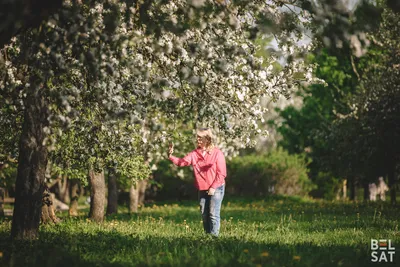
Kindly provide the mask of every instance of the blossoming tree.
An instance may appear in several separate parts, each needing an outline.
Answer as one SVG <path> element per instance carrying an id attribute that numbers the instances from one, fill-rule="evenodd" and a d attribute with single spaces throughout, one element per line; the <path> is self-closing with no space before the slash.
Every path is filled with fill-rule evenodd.
<path id="1" fill-rule="evenodd" d="M 32 239 L 37 238 L 44 186 L 44 175 L 49 155 L 70 129 L 90 140 L 98 140 L 98 133 L 119 137 L 115 130 L 122 124 L 143 125 L 151 120 L 156 127 L 123 127 L 123 135 L 144 136 L 143 131 L 158 132 L 151 141 L 150 151 L 156 151 L 160 141 L 178 129 L 172 125 L 193 122 L 192 126 L 207 125 L 216 129 L 221 137 L 232 144 L 250 145 L 250 134 L 260 132 L 258 125 L 266 111 L 260 104 L 260 97 L 276 98 L 280 95 L 285 95 L 304 81 L 312 82 L 312 66 L 307 66 L 296 56 L 307 53 L 308 46 L 298 46 L 296 42 L 301 37 L 302 29 L 296 26 L 302 24 L 297 15 L 280 9 L 280 1 L 236 1 L 229 5 L 221 1 L 117 1 L 110 0 L 97 2 L 87 1 L 65 1 L 60 9 L 36 28 L 20 33 L 5 48 L 3 54 L 6 72 L 0 81 L 2 112 L 2 124 L 7 121 L 3 114 L 22 114 L 23 120 L 20 136 L 15 206 L 12 227 L 12 238 Z M 82 161 L 101 162 L 107 157 L 101 151 L 109 151 L 119 161 L 132 154 L 140 154 L 140 141 L 127 153 L 115 153 L 119 149 L 111 142 L 100 142 L 90 148 L 92 142 L 83 142 Z M 258 57 L 253 39 L 261 35 L 273 36 L 288 59 L 279 71 L 273 67 L 278 57 L 272 54 L 267 58 Z M 91 120 L 96 124 L 101 120 L 100 130 L 88 127 L 86 122 Z M 125 151 L 133 141 L 122 137 L 121 142 L 128 145 Z"/>

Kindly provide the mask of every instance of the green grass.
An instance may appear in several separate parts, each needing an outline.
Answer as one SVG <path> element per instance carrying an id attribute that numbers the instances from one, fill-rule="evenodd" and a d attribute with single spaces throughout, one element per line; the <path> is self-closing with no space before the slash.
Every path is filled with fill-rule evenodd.
<path id="1" fill-rule="evenodd" d="M 39 241 L 10 243 L 9 236 L 11 224 L 10 219 L 3 220 L 0 226 L 0 250 L 2 254 L 2 265 L 9 266 L 190 266 L 336 266 L 395 266 L 400 264 L 400 240 L 399 229 L 400 207 L 392 207 L 385 203 L 352 203 L 317 201 L 295 198 L 276 197 L 262 200 L 234 199 L 226 197 L 223 203 L 221 233 L 219 239 L 213 239 L 203 233 L 197 202 L 167 203 L 159 203 L 141 208 L 140 213 L 136 215 L 128 215 L 126 208 L 120 208 L 119 215 L 108 217 L 103 224 L 97 224 L 89 221 L 83 216 L 79 218 L 69 218 L 62 214 L 63 222 L 54 226 L 41 226 Z M 397 250 L 393 263 L 380 264 L 371 262 L 370 239 L 391 239 Z"/>

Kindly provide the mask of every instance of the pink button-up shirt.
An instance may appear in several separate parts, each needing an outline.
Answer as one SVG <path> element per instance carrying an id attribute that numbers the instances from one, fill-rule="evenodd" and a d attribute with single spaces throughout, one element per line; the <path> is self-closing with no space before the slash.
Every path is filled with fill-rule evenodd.
<path id="1" fill-rule="evenodd" d="M 187 154 L 184 158 L 180 158 L 173 156 L 169 158 L 175 165 L 180 166 L 185 166 L 192 165 L 193 167 L 195 178 L 195 185 L 197 189 L 202 190 L 207 190 L 210 188 L 217 188 L 225 183 L 226 171 L 226 165 L 225 158 L 221 150 L 215 147 L 211 152 L 206 152 L 204 156 L 202 154 L 202 149 L 198 148 Z"/>

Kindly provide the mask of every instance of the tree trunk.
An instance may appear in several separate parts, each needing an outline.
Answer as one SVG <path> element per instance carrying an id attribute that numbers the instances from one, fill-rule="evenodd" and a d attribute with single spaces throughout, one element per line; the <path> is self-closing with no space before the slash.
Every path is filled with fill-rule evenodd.
<path id="1" fill-rule="evenodd" d="M 45 175 L 46 183 L 48 183 L 51 179 L 52 171 L 53 167 L 53 163 L 49 160 L 47 164 Z"/>
<path id="2" fill-rule="evenodd" d="M 70 196 L 71 196 L 69 212 L 69 216 L 78 216 L 78 208 L 79 190 L 79 180 L 75 179 L 71 179 L 69 184 Z"/>
<path id="3" fill-rule="evenodd" d="M 91 197 L 89 218 L 97 222 L 101 222 L 104 220 L 105 198 L 105 193 L 106 189 L 104 176 L 104 172 L 98 173 L 91 169 L 89 172 L 90 183 L 91 189 Z"/>
<path id="4" fill-rule="evenodd" d="M 69 187 L 69 182 L 70 184 L 68 177 L 65 175 L 63 175 L 61 180 L 59 182 L 59 200 L 65 203 L 69 203 L 70 202 Z"/>
<path id="5" fill-rule="evenodd" d="M 395 182 L 396 164 L 394 161 L 390 163 L 390 166 L 388 166 L 388 185 L 390 193 L 390 198 L 391 204 L 396 204 L 396 193 Z"/>
<path id="6" fill-rule="evenodd" d="M 138 212 L 138 208 L 139 192 L 139 187 L 137 183 L 136 184 L 131 186 L 129 194 L 130 198 L 129 207 L 129 211 L 132 213 L 136 213 Z"/>
<path id="7" fill-rule="evenodd" d="M 4 217 L 5 213 L 4 215 L 4 206 L 5 190 L 2 188 L 0 188 L 0 217 Z"/>
<path id="8" fill-rule="evenodd" d="M 350 200 L 354 201 L 356 198 L 356 191 L 355 180 L 353 177 L 350 181 Z"/>
<path id="9" fill-rule="evenodd" d="M 56 223 L 60 222 L 60 220 L 55 214 L 53 205 L 54 201 L 53 203 L 54 200 L 48 189 L 46 189 L 43 194 L 43 203 L 41 217 L 41 221 L 43 224 L 52 223 Z"/>
<path id="10" fill-rule="evenodd" d="M 44 96 L 39 95 L 40 90 L 39 85 L 32 86 L 25 101 L 24 120 L 20 137 L 18 167 L 16 183 L 15 201 L 11 233 L 12 239 L 37 239 L 42 208 L 42 198 L 45 187 L 45 177 L 48 155 L 47 149 L 44 142 L 47 135 L 44 129 L 48 127 L 48 106 Z M 35 83 L 35 81 L 31 81 L 31 85 Z"/>
<path id="11" fill-rule="evenodd" d="M 118 205 L 118 201 L 117 182 L 115 170 L 114 168 L 109 168 L 108 173 L 108 195 L 107 210 L 106 214 L 108 215 L 117 213 Z"/>
<path id="12" fill-rule="evenodd" d="M 145 200 L 145 192 L 147 187 L 148 181 L 149 180 L 142 180 L 138 182 L 138 191 L 139 189 L 138 203 L 139 205 L 143 205 Z"/>
<path id="13" fill-rule="evenodd" d="M 369 199 L 369 183 L 368 181 L 364 181 L 363 184 L 363 190 L 364 188 L 363 195 L 364 201 L 368 201 Z"/>

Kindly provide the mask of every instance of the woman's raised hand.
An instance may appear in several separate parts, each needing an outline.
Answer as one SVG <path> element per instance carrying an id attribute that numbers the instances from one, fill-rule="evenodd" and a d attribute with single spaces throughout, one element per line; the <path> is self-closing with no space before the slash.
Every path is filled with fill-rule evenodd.
<path id="1" fill-rule="evenodd" d="M 169 157 L 173 154 L 174 150 L 174 146 L 172 142 L 169 144 L 169 148 L 168 157 Z"/>

